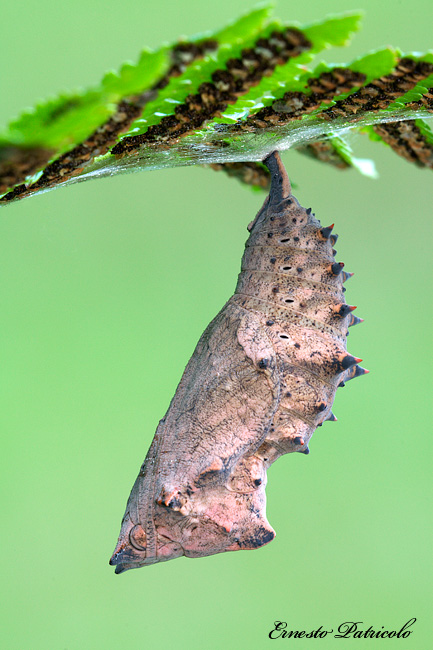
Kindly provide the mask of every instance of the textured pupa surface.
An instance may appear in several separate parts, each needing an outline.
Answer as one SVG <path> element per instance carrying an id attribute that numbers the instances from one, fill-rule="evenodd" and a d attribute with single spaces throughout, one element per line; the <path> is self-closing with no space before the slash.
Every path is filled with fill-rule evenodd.
<path id="1" fill-rule="evenodd" d="M 150 448 L 129 497 L 117 546 L 110 561 L 117 573 L 181 556 L 198 557 L 229 551 L 258 548 L 271 541 L 276 534 L 267 520 L 265 490 L 268 467 L 281 455 L 293 452 L 309 453 L 308 443 L 315 429 L 325 421 L 335 419 L 331 410 L 337 388 L 347 380 L 366 372 L 358 364 L 361 360 L 346 352 L 347 327 L 360 321 L 344 301 L 343 284 L 350 276 L 334 258 L 336 235 L 332 235 L 332 227 L 322 227 L 310 210 L 302 207 L 291 193 L 290 183 L 278 154 L 274 153 L 264 161 L 271 173 L 271 191 L 251 225 L 235 293 L 203 333 L 185 370 L 165 417 L 161 420 Z"/>

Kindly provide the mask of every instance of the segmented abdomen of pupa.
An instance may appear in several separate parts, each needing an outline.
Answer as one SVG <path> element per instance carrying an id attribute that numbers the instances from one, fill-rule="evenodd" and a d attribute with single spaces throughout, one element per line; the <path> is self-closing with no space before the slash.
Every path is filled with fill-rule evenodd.
<path id="1" fill-rule="evenodd" d="M 337 387 L 348 379 L 366 372 L 358 364 L 361 360 L 346 351 L 347 328 L 360 321 L 351 312 L 355 309 L 345 303 L 343 284 L 351 275 L 343 271 L 343 263 L 335 262 L 333 227 L 322 227 L 310 209 L 304 209 L 292 195 L 288 178 L 278 154 L 274 153 L 265 160 L 272 177 L 270 193 L 250 228 L 235 293 L 204 332 L 188 364 L 165 417 L 161 421 L 129 498 L 117 546 L 110 561 L 118 572 L 182 556 L 197 557 L 228 551 L 257 548 L 271 541 L 276 534 L 267 520 L 265 490 L 268 467 L 282 454 L 294 452 L 308 453 L 308 443 L 315 429 L 325 421 L 335 419 L 331 411 Z"/>

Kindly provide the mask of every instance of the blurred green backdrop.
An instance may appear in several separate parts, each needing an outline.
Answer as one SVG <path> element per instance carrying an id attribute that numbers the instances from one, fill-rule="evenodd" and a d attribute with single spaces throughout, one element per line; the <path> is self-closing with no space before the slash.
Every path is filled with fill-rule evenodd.
<path id="1" fill-rule="evenodd" d="M 334 628 L 348 619 L 395 630 L 414 615 L 418 620 L 410 639 L 362 642 L 416 650 L 431 648 L 431 519 L 428 499 L 432 441 L 429 402 L 431 395 L 431 173 L 411 166 L 380 145 L 359 138 L 352 142 L 358 155 L 375 157 L 380 174 L 378 181 L 328 169 L 293 152 L 283 156 L 302 204 L 312 207 L 324 224 L 336 221 L 339 260 L 356 273 L 348 286 L 347 298 L 367 322 L 351 331 L 349 351 L 361 357 L 372 373 L 338 392 L 334 409 L 340 420 L 316 431 L 308 458 L 297 453 L 283 458 L 269 471 L 268 518 L 279 534 L 272 544 L 256 552 L 229 553 L 199 560 L 181 559 L 117 576 L 107 563 L 116 541 L 127 497 L 159 420 L 164 413 L 200 333 L 233 291 L 248 224 L 263 199 L 221 174 L 196 167 L 137 174 L 64 188 L 14 205 L 0 212 L 1 248 L 1 396 L 2 570 L 1 647 L 5 650 L 89 650 L 126 648 L 267 648 L 274 619 L 287 621 L 290 629 Z M 252 5 L 244 0 L 222 0 L 212 5 L 195 0 L 146 2 L 132 0 L 61 3 L 48 0 L 23 4 L 4 0 L 0 38 L 2 62 L 0 121 L 2 125 L 26 106 L 57 91 L 95 83 L 106 70 L 136 57 L 142 47 L 220 26 Z M 279 2 L 275 13 L 286 20 L 313 21 L 330 12 L 364 8 L 364 27 L 348 52 L 333 50 L 326 60 L 344 61 L 380 45 L 395 44 L 407 51 L 431 48 L 431 0 L 384 0 Z M 321 639 L 320 648 L 335 648 L 334 638 Z M 314 641 L 296 640 L 297 648 L 309 648 Z"/>

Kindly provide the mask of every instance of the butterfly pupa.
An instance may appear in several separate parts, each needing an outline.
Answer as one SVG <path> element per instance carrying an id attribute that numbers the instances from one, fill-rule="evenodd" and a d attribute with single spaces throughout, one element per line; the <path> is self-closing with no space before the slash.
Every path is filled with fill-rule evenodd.
<path id="1" fill-rule="evenodd" d="M 271 190 L 255 219 L 251 222 L 235 293 L 204 331 L 186 368 L 166 414 L 159 424 L 150 448 L 129 497 L 117 545 L 110 561 L 117 573 L 181 556 L 198 557 L 229 551 L 258 548 L 274 539 L 275 532 L 267 520 L 265 491 L 268 467 L 283 454 L 295 452 L 309 453 L 309 441 L 317 426 L 336 419 L 331 410 L 337 388 L 347 380 L 367 372 L 358 365 L 361 360 L 346 351 L 347 328 L 361 320 L 352 315 L 353 307 L 345 304 L 343 283 L 352 275 L 343 271 L 343 264 L 335 261 L 333 246 L 337 236 L 332 234 L 332 226 L 323 228 L 310 209 L 303 208 L 292 194 L 289 180 L 278 153 L 273 153 L 264 161 L 271 173 Z"/>

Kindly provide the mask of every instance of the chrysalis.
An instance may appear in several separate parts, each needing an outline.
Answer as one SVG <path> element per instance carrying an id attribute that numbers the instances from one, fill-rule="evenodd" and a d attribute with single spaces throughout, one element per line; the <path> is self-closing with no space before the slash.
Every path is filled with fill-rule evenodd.
<path id="1" fill-rule="evenodd" d="M 130 495 L 116 548 L 110 561 L 117 573 L 181 556 L 198 557 L 229 551 L 258 548 L 271 541 L 275 534 L 265 515 L 266 469 L 283 454 L 294 452 L 309 453 L 308 443 L 315 429 L 325 421 L 335 419 L 331 411 L 337 387 L 347 380 L 367 372 L 358 365 L 361 360 L 346 352 L 347 327 L 360 322 L 344 300 L 343 283 L 352 275 L 343 271 L 343 264 L 335 261 L 333 247 L 338 236 L 331 234 L 332 227 L 322 227 L 310 209 L 304 209 L 292 195 L 289 180 L 278 154 L 274 152 L 264 161 L 271 173 L 271 192 L 249 228 L 250 232 L 235 293 L 203 333 L 185 371 L 165 417 L 161 420 L 150 448 Z"/>

